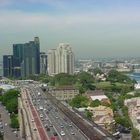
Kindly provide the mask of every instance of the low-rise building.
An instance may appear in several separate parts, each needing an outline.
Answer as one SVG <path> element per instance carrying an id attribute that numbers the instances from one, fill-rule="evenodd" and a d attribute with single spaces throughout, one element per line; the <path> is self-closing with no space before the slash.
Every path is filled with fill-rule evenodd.
<path id="1" fill-rule="evenodd" d="M 124 104 L 125 102 L 125 104 L 128 108 L 128 114 L 132 122 L 134 127 L 138 129 L 140 132 L 140 97 L 135 97 L 137 98 L 133 98 L 125 100 Z"/>
<path id="2" fill-rule="evenodd" d="M 111 108 L 105 106 L 101 106 L 101 105 L 97 107 L 88 107 L 87 110 L 93 113 L 93 117 L 92 118 L 95 123 L 107 129 L 110 129 L 111 122 L 112 124 L 114 120 L 113 117 L 113 112 Z"/>
<path id="3" fill-rule="evenodd" d="M 12 85 L 8 84 L 0 84 L 0 90 L 1 88 L 3 92 L 5 92 L 11 89 L 15 89 L 16 87 Z"/>
<path id="4" fill-rule="evenodd" d="M 132 140 L 132 136 L 133 135 L 129 134 L 122 133 L 121 135 L 121 139 L 119 140 Z"/>
<path id="5" fill-rule="evenodd" d="M 72 86 L 61 86 L 63 87 L 59 87 L 52 89 L 50 93 L 54 96 L 59 100 L 63 100 L 61 101 L 66 100 L 70 100 L 74 98 L 75 96 L 79 94 L 79 90 Z"/>
<path id="6" fill-rule="evenodd" d="M 102 102 L 105 102 L 110 104 L 110 100 L 109 99 L 104 93 L 102 90 L 90 90 L 88 91 L 87 91 L 85 95 L 91 100 L 93 101 L 98 100 Z"/>

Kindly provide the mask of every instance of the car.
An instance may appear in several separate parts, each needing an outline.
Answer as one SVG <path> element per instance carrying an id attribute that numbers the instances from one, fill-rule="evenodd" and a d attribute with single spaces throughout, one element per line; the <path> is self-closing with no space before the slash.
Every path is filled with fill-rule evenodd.
<path id="1" fill-rule="evenodd" d="M 62 129 L 64 127 L 62 123 L 60 126 Z"/>
<path id="2" fill-rule="evenodd" d="M 54 117 L 57 119 L 60 117 L 56 116 Z"/>
<path id="3" fill-rule="evenodd" d="M 72 134 L 70 135 L 75 135 L 74 131 L 72 129 L 70 133 Z"/>
<path id="4" fill-rule="evenodd" d="M 48 124 L 47 124 L 44 125 L 46 129 L 48 126 Z"/>
<path id="5" fill-rule="evenodd" d="M 2 130 L 0 130 L 1 135 L 5 134 L 4 133 L 4 131 Z"/>
<path id="6" fill-rule="evenodd" d="M 43 106 L 40 106 L 39 109 L 42 110 L 43 110 Z"/>
<path id="7" fill-rule="evenodd" d="M 14 134 L 17 134 L 17 131 L 13 131 Z"/>
<path id="8" fill-rule="evenodd" d="M 34 122 L 34 119 L 31 119 L 31 122 Z"/>
<path id="9" fill-rule="evenodd" d="M 40 118 L 43 118 L 43 114 L 40 114 Z"/>
<path id="10" fill-rule="evenodd" d="M 35 131 L 38 129 L 35 127 L 32 129 Z"/>
<path id="11" fill-rule="evenodd" d="M 65 132 L 63 131 L 60 132 L 61 136 L 65 136 Z"/>
<path id="12" fill-rule="evenodd" d="M 45 129 L 48 131 L 50 131 L 50 128 L 48 127 Z"/>
<path id="13" fill-rule="evenodd" d="M 50 123 L 50 125 L 48 126 L 52 127 L 54 126 Z"/>
<path id="14" fill-rule="evenodd" d="M 5 123 L 5 127 L 6 126 L 9 124 Z"/>
<path id="15" fill-rule="evenodd" d="M 53 132 L 54 137 L 55 136 L 57 136 L 59 135 L 55 132 Z"/>
<path id="16" fill-rule="evenodd" d="M 72 127 L 72 124 L 70 122 L 69 127 Z"/>

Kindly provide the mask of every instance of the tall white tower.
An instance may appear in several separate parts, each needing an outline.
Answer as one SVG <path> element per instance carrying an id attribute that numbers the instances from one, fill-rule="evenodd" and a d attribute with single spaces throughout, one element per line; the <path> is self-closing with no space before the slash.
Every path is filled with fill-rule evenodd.
<path id="1" fill-rule="evenodd" d="M 48 51 L 48 73 L 49 75 L 53 75 L 61 73 L 65 73 L 72 74 L 74 73 L 74 55 L 72 51 L 72 49 L 69 44 L 64 43 L 60 43 L 58 47 L 56 49 L 52 49 Z"/>
<path id="2" fill-rule="evenodd" d="M 56 73 L 56 59 L 55 52 L 56 54 L 56 49 L 52 49 L 48 51 L 48 74 L 51 75 L 55 75 Z"/>
<path id="3" fill-rule="evenodd" d="M 72 51 L 72 49 L 69 44 L 64 43 L 60 43 L 56 50 L 56 71 L 57 75 L 59 73 L 64 73 L 73 74 L 74 70 L 74 55 Z"/>

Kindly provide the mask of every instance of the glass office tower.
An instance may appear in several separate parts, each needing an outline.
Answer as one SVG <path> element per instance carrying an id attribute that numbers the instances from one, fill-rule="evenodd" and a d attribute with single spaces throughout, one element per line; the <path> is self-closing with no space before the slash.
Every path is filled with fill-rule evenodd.
<path id="1" fill-rule="evenodd" d="M 13 55 L 4 55 L 3 58 L 3 76 L 5 77 L 9 77 L 13 76 Z"/>

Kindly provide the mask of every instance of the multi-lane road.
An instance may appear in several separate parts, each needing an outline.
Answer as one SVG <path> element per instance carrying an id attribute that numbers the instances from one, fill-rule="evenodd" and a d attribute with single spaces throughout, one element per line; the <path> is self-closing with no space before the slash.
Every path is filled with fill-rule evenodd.
<path id="1" fill-rule="evenodd" d="M 51 97 L 47 96 L 46 95 L 37 84 L 31 84 L 27 85 L 28 84 L 20 86 L 22 87 L 20 88 L 26 92 L 27 101 L 33 117 L 30 118 L 30 122 L 35 122 L 36 126 L 32 129 L 37 130 L 41 140 L 54 140 L 55 137 L 55 140 L 103 140 L 101 139 L 108 140 L 114 140 L 114 138 L 109 136 L 105 133 L 95 126 L 91 124 L 86 123 L 86 121 L 76 116 L 76 113 L 69 112 L 68 109 L 65 109 L 66 107 L 62 109 L 63 105 L 61 103 L 54 100 L 51 100 Z M 79 122 L 78 124 L 76 123 Z"/>
<path id="2" fill-rule="evenodd" d="M 56 107 L 51 103 L 49 99 L 46 98 L 46 97 L 38 86 L 32 85 L 29 86 L 26 86 L 26 89 L 29 94 L 30 97 L 29 98 L 31 102 L 33 102 L 29 104 L 32 106 L 32 103 L 37 111 L 38 115 L 39 116 L 43 126 L 45 129 L 47 133 L 49 138 L 53 137 L 51 136 L 55 137 L 56 140 L 86 140 L 87 138 L 66 116 Z M 40 93 L 42 94 L 39 94 Z"/>

